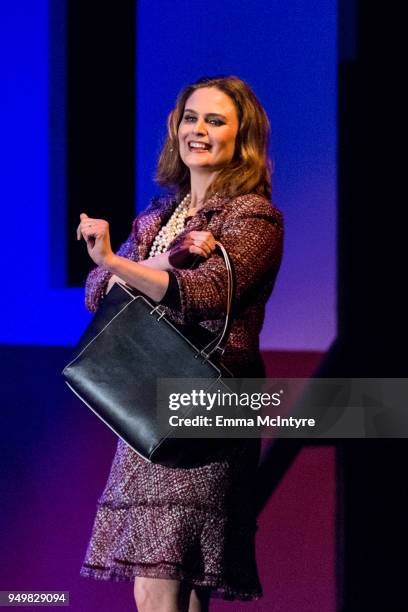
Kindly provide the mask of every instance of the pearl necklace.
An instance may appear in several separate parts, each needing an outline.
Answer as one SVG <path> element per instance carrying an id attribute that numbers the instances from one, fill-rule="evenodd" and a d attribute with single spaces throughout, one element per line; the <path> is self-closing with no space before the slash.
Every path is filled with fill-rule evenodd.
<path id="1" fill-rule="evenodd" d="M 191 200 L 191 195 L 189 192 L 176 208 L 168 221 L 160 230 L 155 238 L 149 254 L 149 258 L 153 257 L 158 254 L 166 251 L 169 245 L 179 233 L 183 232 L 185 219 L 188 212 Z"/>

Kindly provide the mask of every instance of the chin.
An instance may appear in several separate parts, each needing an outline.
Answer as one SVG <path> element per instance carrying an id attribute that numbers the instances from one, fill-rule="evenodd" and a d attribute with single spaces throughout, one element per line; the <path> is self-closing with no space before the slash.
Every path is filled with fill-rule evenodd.
<path id="1" fill-rule="evenodd" d="M 196 170 L 201 169 L 209 171 L 211 171 L 215 169 L 212 165 L 206 164 L 187 164 L 190 169 Z"/>

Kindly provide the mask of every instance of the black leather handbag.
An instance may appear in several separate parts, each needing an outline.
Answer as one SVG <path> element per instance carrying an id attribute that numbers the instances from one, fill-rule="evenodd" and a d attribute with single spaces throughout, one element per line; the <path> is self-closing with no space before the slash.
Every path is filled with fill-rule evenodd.
<path id="1" fill-rule="evenodd" d="M 222 364 L 220 358 L 227 342 L 231 323 L 231 310 L 234 291 L 231 264 L 227 252 L 221 244 L 217 242 L 217 247 L 223 256 L 227 271 L 227 305 L 224 326 L 221 333 L 203 347 L 197 345 L 166 317 L 162 306 L 153 302 L 125 285 L 115 283 L 103 300 L 98 310 L 82 336 L 75 351 L 74 357 L 62 372 L 66 384 L 94 413 L 137 453 L 147 461 L 173 467 L 188 467 L 206 463 L 219 454 L 223 440 L 181 438 L 174 435 L 174 428 L 159 419 L 157 407 L 157 379 L 203 379 L 220 382 L 233 376 Z M 199 407 L 187 406 L 179 410 L 179 415 L 192 417 L 204 411 Z"/>

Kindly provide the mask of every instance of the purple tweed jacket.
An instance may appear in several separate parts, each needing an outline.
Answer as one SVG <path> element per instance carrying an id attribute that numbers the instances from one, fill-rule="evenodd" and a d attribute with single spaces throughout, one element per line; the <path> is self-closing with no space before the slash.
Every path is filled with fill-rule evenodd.
<path id="1" fill-rule="evenodd" d="M 223 360 L 228 367 L 241 369 L 259 359 L 259 336 L 264 320 L 265 305 L 272 291 L 281 262 L 283 242 L 283 221 L 281 212 L 262 196 L 255 194 L 249 194 L 232 198 L 216 194 L 210 198 L 204 207 L 186 223 L 184 231 L 171 243 L 170 247 L 176 246 L 185 234 L 193 230 L 209 230 L 226 248 L 233 263 L 236 285 L 234 317 L 230 335 Z M 217 252 L 192 269 L 173 269 L 180 293 L 181 308 L 177 309 L 165 307 L 167 317 L 178 325 L 198 325 L 212 332 L 219 332 L 223 326 L 226 300 L 226 269 L 222 258 Z M 122 245 L 116 254 L 136 261 L 146 259 L 153 241 L 161 226 L 168 220 L 178 202 L 172 197 L 153 198 L 148 207 L 134 220 L 129 238 Z M 97 266 L 88 275 L 85 287 L 85 302 L 89 311 L 95 312 L 104 296 L 110 273 Z"/>

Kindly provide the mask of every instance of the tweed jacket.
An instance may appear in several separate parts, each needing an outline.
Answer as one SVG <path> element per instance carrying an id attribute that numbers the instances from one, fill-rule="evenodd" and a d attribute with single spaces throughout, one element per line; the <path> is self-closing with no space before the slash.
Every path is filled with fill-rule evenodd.
<path id="1" fill-rule="evenodd" d="M 216 240 L 220 241 L 228 251 L 233 265 L 236 287 L 232 326 L 223 361 L 233 370 L 237 366 L 241 368 L 259 359 L 259 336 L 264 319 L 265 305 L 272 291 L 281 262 L 283 243 L 283 221 L 281 212 L 265 198 L 256 194 L 247 194 L 233 198 L 216 194 L 208 200 L 204 207 L 193 217 L 188 220 L 182 233 L 171 243 L 170 248 L 179 244 L 187 233 L 194 230 L 210 231 Z M 223 327 L 226 299 L 226 269 L 222 258 L 216 251 L 208 259 L 202 260 L 194 269 L 176 269 L 172 271 L 176 278 L 180 294 L 181 307 L 177 309 L 165 307 L 167 317 L 178 325 L 200 326 L 212 332 L 219 332 Z M 174 197 L 157 197 L 152 199 L 148 207 L 134 220 L 129 238 L 122 245 L 116 254 L 139 262 L 147 258 L 153 241 L 161 226 L 168 220 L 178 203 Z M 95 312 L 104 296 L 110 273 L 100 267 L 96 267 L 88 275 L 85 286 L 85 302 L 89 311 Z"/>

